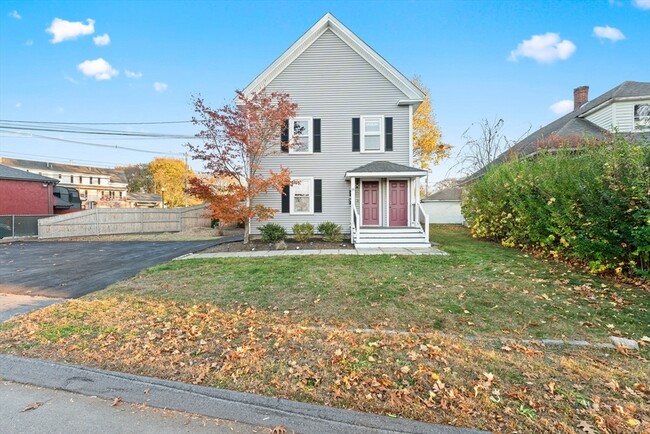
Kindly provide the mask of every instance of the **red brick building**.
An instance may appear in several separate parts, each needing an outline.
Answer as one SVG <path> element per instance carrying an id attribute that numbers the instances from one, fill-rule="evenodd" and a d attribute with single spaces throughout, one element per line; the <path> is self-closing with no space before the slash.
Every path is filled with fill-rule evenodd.
<path id="1" fill-rule="evenodd" d="M 58 181 L 54 179 L 5 166 L 0 164 L 0 215 L 50 215 L 54 213 L 54 204 L 53 187 Z"/>

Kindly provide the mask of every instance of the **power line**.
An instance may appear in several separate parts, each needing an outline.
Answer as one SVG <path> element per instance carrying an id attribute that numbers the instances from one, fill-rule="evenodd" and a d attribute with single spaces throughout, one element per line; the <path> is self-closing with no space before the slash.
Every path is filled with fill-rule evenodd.
<path id="1" fill-rule="evenodd" d="M 175 155 L 180 156 L 185 155 L 185 153 L 171 152 L 160 152 L 145 150 L 134 148 L 126 147 L 115 145 L 109 145 L 94 143 L 71 140 L 47 136 L 30 133 L 31 136 L 44 139 L 69 143 L 78 144 L 97 147 L 113 149 L 117 149 L 150 154 L 161 155 Z"/>
<path id="2" fill-rule="evenodd" d="M 52 124 L 59 125 L 152 125 L 171 124 L 175 124 L 192 123 L 192 120 L 172 121 L 165 121 L 143 122 L 62 122 L 40 121 L 11 120 L 6 120 L 0 119 L 0 122 L 28 123 Z"/>
<path id="3" fill-rule="evenodd" d="M 53 132 L 79 134 L 96 135 L 125 136 L 132 137 L 166 138 L 181 139 L 192 139 L 196 137 L 194 136 L 175 134 L 143 133 L 108 130 L 103 131 L 99 130 L 73 130 L 69 129 L 47 128 L 36 126 L 14 126 L 0 123 L 0 129 L 8 130 Z"/>

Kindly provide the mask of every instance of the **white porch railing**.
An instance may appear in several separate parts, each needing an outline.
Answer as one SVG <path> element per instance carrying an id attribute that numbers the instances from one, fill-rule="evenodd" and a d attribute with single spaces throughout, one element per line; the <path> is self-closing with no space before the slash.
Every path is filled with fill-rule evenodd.
<path id="1" fill-rule="evenodd" d="M 423 227 L 424 232 L 425 234 L 425 238 L 428 243 L 429 239 L 429 216 L 424 210 L 421 203 L 419 201 L 417 204 L 418 216 L 418 220 Z"/>
<path id="2" fill-rule="evenodd" d="M 358 243 L 359 238 L 360 226 L 360 220 L 359 215 L 353 203 L 351 206 L 351 242 L 354 244 Z"/>

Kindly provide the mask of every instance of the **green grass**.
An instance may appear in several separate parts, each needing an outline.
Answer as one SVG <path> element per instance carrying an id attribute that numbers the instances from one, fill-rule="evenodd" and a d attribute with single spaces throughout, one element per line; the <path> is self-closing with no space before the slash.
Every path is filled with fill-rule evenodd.
<path id="1" fill-rule="evenodd" d="M 434 330 L 463 335 L 558 338 L 603 340 L 612 333 L 635 339 L 650 335 L 650 300 L 648 290 L 605 280 L 560 263 L 540 259 L 488 242 L 471 239 L 466 229 L 456 226 L 435 226 L 431 227 L 431 238 L 450 256 L 329 256 L 246 258 L 176 261 L 152 268 L 129 280 L 119 283 L 91 297 L 130 295 L 172 300 L 187 304 L 209 302 L 221 306 L 240 304 L 279 311 L 298 319 L 357 327 L 378 327 L 404 330 L 414 328 L 425 331 Z"/>

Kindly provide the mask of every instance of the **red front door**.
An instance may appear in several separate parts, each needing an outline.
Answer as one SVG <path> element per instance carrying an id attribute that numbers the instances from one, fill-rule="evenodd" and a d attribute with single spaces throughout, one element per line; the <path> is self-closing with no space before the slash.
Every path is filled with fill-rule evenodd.
<path id="1" fill-rule="evenodd" d="M 362 182 L 362 225 L 379 225 L 379 184 L 376 180 L 371 182 Z"/>
<path id="2" fill-rule="evenodd" d="M 389 181 L 389 226 L 408 226 L 408 194 L 407 181 Z"/>

